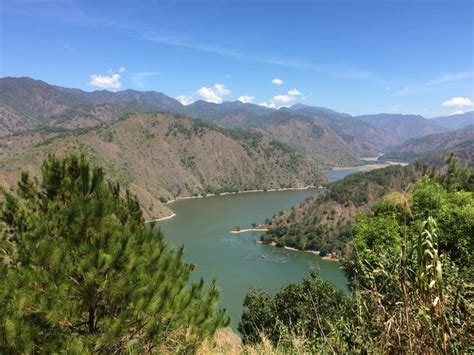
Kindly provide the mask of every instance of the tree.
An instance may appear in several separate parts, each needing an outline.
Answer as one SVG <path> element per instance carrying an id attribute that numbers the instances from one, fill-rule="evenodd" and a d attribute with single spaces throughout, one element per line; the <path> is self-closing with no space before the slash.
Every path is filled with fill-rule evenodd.
<path id="1" fill-rule="evenodd" d="M 472 290 L 474 250 L 474 195 L 471 184 L 461 183 L 468 174 L 453 173 L 459 168 L 451 168 L 451 178 L 433 173 L 431 178 L 425 177 L 416 183 L 411 193 L 391 193 L 372 205 L 370 209 L 357 217 L 353 237 L 349 242 L 350 254 L 344 259 L 344 268 L 351 284 L 352 297 L 339 297 L 328 283 L 311 279 L 283 288 L 272 297 L 262 291 L 248 293 L 244 303 L 245 308 L 239 328 L 245 342 L 262 343 L 264 338 L 272 341 L 275 353 L 293 353 L 297 351 L 304 353 L 388 353 L 439 354 L 472 352 L 472 339 L 474 319 Z M 279 239 L 279 233 L 273 228 L 272 235 Z M 321 255 L 325 247 L 321 239 Z M 285 240 L 286 235 L 277 241 Z"/>
<path id="2" fill-rule="evenodd" d="M 106 181 L 101 168 L 91 166 L 84 157 L 70 156 L 63 159 L 50 156 L 43 162 L 40 182 L 23 172 L 15 196 L 4 192 L 0 212 L 0 352 L 12 353 L 93 352 L 156 352 L 161 350 L 188 351 L 194 349 L 203 339 L 228 322 L 223 311 L 216 311 L 215 306 L 218 299 L 218 290 L 214 281 L 204 292 L 204 283 L 189 285 L 189 278 L 193 267 L 182 262 L 183 248 L 173 252 L 165 243 L 161 231 L 154 226 L 145 224 L 137 199 L 127 191 L 122 194 L 119 185 Z"/>
<path id="3" fill-rule="evenodd" d="M 311 274 L 300 283 L 290 284 L 284 287 L 273 296 L 262 290 L 250 290 L 244 300 L 244 309 L 238 330 L 242 333 L 244 342 L 249 343 L 257 343 L 266 337 L 276 345 L 282 342 L 291 342 L 291 338 L 301 336 L 309 339 L 313 342 L 318 342 L 325 338 L 338 327 L 337 323 L 351 312 L 349 305 L 350 299 L 341 291 L 336 290 L 330 282 L 322 280 L 315 274 Z"/>

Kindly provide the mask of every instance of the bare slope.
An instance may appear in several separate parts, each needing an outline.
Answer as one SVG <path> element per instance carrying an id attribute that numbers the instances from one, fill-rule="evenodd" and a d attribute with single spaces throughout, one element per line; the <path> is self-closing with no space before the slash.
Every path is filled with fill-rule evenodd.
<path id="1" fill-rule="evenodd" d="M 428 158 L 455 153 L 467 164 L 474 165 L 473 155 L 474 157 L 474 125 L 473 125 L 454 131 L 447 132 L 429 135 L 421 138 L 409 139 L 401 145 L 393 148 L 394 149 L 384 155 L 379 159 L 391 159 L 407 161 L 412 161 L 424 158 Z"/>
<path id="2" fill-rule="evenodd" d="M 312 159 L 295 151 L 286 145 L 259 134 L 241 130 L 226 130 L 188 118 L 165 113 L 155 114 L 134 114 L 107 126 L 102 126 L 81 134 L 71 134 L 50 139 L 33 147 L 24 146 L 17 149 L 18 154 L 6 154 L 0 161 L 0 183 L 8 188 L 18 178 L 20 171 L 27 170 L 36 173 L 43 157 L 48 153 L 62 154 L 66 152 L 83 153 L 107 169 L 109 173 L 138 196 L 148 217 L 162 217 L 170 213 L 162 203 L 175 198 L 230 191 L 295 187 L 302 187 L 321 183 L 326 180 Z M 27 146 L 27 138 L 14 140 Z M 32 136 L 40 142 L 40 137 Z"/>

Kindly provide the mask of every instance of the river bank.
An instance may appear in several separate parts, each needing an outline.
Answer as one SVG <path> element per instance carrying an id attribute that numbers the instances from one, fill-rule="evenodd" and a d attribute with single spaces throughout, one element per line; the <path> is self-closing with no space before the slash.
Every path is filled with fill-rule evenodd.
<path id="1" fill-rule="evenodd" d="M 291 247 L 285 246 L 281 248 L 283 249 L 298 252 L 310 253 L 313 254 L 318 255 L 320 256 L 320 251 L 310 250 L 303 250 Z M 321 256 L 323 260 L 334 261 L 339 261 L 339 259 L 330 254 L 328 255 Z M 276 242 L 266 243 L 261 242 L 260 240 L 256 242 L 263 245 L 268 245 L 277 248 Z"/>
<path id="2" fill-rule="evenodd" d="M 269 230 L 266 228 L 251 228 L 249 229 L 233 230 L 228 233 L 235 234 L 237 234 L 249 232 L 265 232 Z"/>
<path id="3" fill-rule="evenodd" d="M 180 196 L 168 201 L 163 204 L 166 205 L 182 200 L 194 199 L 201 198 L 221 196 L 241 194 L 249 193 L 264 192 L 271 192 L 292 191 L 296 191 L 312 189 L 321 189 L 325 188 L 321 185 L 318 186 L 314 185 L 309 185 L 304 187 L 286 188 L 264 189 L 245 190 L 234 192 L 226 192 L 215 194 L 210 194 L 194 196 Z"/>
<path id="4" fill-rule="evenodd" d="M 404 162 L 385 161 L 380 163 L 374 162 L 369 163 L 371 164 L 366 164 L 357 166 L 347 167 L 332 167 L 334 168 L 324 170 L 325 172 L 328 171 L 333 171 L 350 170 L 354 170 L 362 172 L 377 169 L 379 169 L 394 165 L 398 165 L 405 166 L 409 164 Z"/>

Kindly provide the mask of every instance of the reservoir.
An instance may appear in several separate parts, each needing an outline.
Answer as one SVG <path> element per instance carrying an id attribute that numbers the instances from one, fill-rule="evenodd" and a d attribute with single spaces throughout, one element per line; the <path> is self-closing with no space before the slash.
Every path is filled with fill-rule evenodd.
<path id="1" fill-rule="evenodd" d="M 273 293 L 288 283 L 298 282 L 312 271 L 316 272 L 323 278 L 332 282 L 340 289 L 346 289 L 346 280 L 337 261 L 325 260 L 315 254 L 304 252 L 287 250 L 257 243 L 261 233 L 255 232 L 236 234 L 228 233 L 237 226 L 243 229 L 252 227 L 252 223 L 260 224 L 277 212 L 286 209 L 303 201 L 306 197 L 319 193 L 318 189 L 247 193 L 183 200 L 171 203 L 169 206 L 177 216 L 157 223 L 164 232 L 165 240 L 174 247 L 184 246 L 184 261 L 197 265 L 192 274 L 192 279 L 197 282 L 202 276 L 207 284 L 215 277 L 221 290 L 219 307 L 226 309 L 231 319 L 231 326 L 236 329 L 242 310 L 242 305 L 245 294 L 251 288 L 261 288 Z"/>

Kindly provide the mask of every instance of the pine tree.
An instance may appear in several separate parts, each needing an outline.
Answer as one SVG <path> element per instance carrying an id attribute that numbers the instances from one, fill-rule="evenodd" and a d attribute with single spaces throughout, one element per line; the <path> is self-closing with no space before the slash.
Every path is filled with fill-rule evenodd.
<path id="1" fill-rule="evenodd" d="M 165 244 L 161 231 L 152 224 L 145 224 L 137 199 L 128 192 L 121 193 L 119 185 L 105 181 L 102 169 L 90 165 L 84 157 L 71 156 L 61 159 L 50 155 L 43 163 L 40 182 L 23 172 L 15 195 L 3 192 L 0 213 L 0 353 L 51 352 L 123 352 L 191 351 L 204 339 L 229 322 L 222 311 L 217 311 L 218 290 L 214 280 L 206 289 L 203 281 L 197 284 L 190 284 L 189 280 L 193 267 L 182 261 L 183 248 L 175 252 Z"/>

